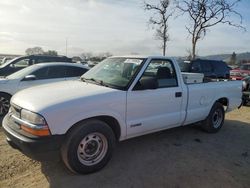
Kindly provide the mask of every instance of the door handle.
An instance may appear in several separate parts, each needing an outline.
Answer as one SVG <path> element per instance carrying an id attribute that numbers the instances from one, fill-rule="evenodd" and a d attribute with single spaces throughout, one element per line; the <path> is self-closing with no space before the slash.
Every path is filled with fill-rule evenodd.
<path id="1" fill-rule="evenodd" d="M 182 92 L 176 92 L 175 95 L 176 99 L 178 97 L 182 97 Z"/>

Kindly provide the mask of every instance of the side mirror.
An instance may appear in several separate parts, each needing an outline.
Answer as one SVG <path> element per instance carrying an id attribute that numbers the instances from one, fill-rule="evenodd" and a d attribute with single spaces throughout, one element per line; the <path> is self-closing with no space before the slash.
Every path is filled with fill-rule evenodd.
<path id="1" fill-rule="evenodd" d="M 28 75 L 24 77 L 23 80 L 24 81 L 31 81 L 36 80 L 36 76 L 34 75 Z"/>
<path id="2" fill-rule="evenodd" d="M 158 87 L 158 83 L 156 78 L 152 77 L 142 77 L 139 81 L 135 86 L 134 90 L 144 90 L 153 89 L 157 89 Z"/>

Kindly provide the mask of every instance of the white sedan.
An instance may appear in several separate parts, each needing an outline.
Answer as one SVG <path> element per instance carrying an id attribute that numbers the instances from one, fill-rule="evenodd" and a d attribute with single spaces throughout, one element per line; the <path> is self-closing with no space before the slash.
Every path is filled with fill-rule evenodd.
<path id="1" fill-rule="evenodd" d="M 77 79 L 86 72 L 89 68 L 83 65 L 74 63 L 61 63 L 55 62 L 57 63 L 44 63 L 33 65 L 12 74 L 4 78 L 0 78 L 0 116 L 5 115 L 8 111 L 10 104 L 9 104 L 11 96 L 20 90 L 33 86 L 50 83 L 68 80 Z"/>

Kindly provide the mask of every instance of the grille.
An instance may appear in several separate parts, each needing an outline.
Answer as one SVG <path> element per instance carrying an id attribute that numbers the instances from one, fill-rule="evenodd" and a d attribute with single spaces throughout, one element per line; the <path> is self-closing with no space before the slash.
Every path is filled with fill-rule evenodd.
<path id="1" fill-rule="evenodd" d="M 10 112 L 11 114 L 16 117 L 19 118 L 21 117 L 21 108 L 12 104 L 11 103 Z"/>

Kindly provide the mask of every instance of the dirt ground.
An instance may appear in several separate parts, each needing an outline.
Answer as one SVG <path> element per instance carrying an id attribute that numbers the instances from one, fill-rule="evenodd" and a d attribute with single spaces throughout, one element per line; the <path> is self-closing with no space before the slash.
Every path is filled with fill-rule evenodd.
<path id="1" fill-rule="evenodd" d="M 177 128 L 156 133 L 125 141 L 118 144 L 111 161 L 104 169 L 96 173 L 88 175 L 74 175 L 65 168 L 61 161 L 39 162 L 31 160 L 16 150 L 7 145 L 2 129 L 0 127 L 0 187 L 50 187 L 54 188 L 73 187 L 155 187 L 173 187 L 177 188 L 200 187 L 224 187 L 228 188 L 245 187 L 250 187 L 250 107 L 245 107 L 227 114 L 224 126 L 218 134 L 208 134 L 189 126 Z"/>

